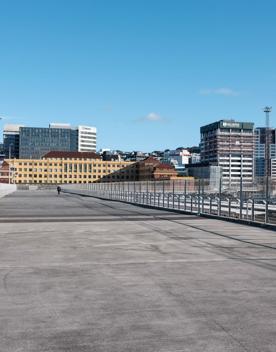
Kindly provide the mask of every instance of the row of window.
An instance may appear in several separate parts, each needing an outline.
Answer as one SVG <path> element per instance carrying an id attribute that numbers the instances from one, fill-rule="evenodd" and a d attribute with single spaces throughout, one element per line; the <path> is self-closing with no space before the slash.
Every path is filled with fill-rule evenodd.
<path id="1" fill-rule="evenodd" d="M 110 169 L 104 170 L 98 169 L 88 169 L 90 170 L 84 169 L 78 169 L 80 170 L 70 168 L 58 169 L 46 169 L 18 168 L 19 169 L 14 168 L 13 171 L 16 171 L 24 173 L 29 172 L 43 172 L 47 174 L 48 173 L 53 173 L 51 172 L 58 173 L 68 172 L 73 173 L 71 172 L 78 173 L 91 173 L 108 174 L 112 173 L 119 172 L 122 174 L 128 173 L 131 174 L 136 173 L 136 170 L 132 169 L 128 170 L 116 170 Z"/>
<path id="2" fill-rule="evenodd" d="M 22 177 L 24 182 L 29 182 L 30 179 L 44 179 L 42 180 L 49 179 L 61 179 L 65 180 L 72 179 L 99 179 L 100 177 L 96 175 L 58 175 L 56 174 L 47 176 L 42 174 L 37 174 L 31 175 L 33 174 L 26 175 L 28 174 L 22 175 L 24 174 L 18 174 L 18 178 L 20 178 L 18 182 L 22 181 Z M 127 175 L 106 175 L 108 176 L 104 176 L 104 179 L 128 180 L 134 178 Z"/>
<path id="3" fill-rule="evenodd" d="M 47 164 L 45 163 L 41 163 L 23 162 L 25 163 L 19 162 L 18 165 L 21 166 L 45 166 L 43 167 L 50 166 L 60 166 L 60 167 L 64 165 L 65 167 L 69 165 L 69 166 L 72 165 L 76 166 L 79 165 L 79 167 L 93 167 L 101 167 L 101 168 L 105 167 L 110 168 L 110 167 L 117 168 L 122 168 L 127 167 L 130 165 L 122 164 L 88 164 L 82 163 L 84 164 L 78 163 L 69 164 L 65 163 L 64 164 L 60 163 L 53 163 L 51 162 Z"/>

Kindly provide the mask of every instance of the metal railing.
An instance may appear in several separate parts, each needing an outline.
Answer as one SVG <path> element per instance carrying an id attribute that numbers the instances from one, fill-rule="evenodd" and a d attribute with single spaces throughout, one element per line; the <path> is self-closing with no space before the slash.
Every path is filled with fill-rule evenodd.
<path id="1" fill-rule="evenodd" d="M 224 186 L 221 179 L 217 188 L 209 184 L 209 180 L 166 180 L 164 181 L 148 181 L 126 182 L 75 184 L 63 185 L 62 190 L 66 192 L 70 192 L 112 200 L 117 200 L 142 205 L 152 206 L 167 209 L 172 209 L 179 210 L 199 215 L 204 214 L 215 215 L 224 218 L 242 219 L 255 222 L 276 224 L 276 201 L 271 197 L 267 199 L 264 196 L 264 189 L 257 188 L 252 186 L 244 185 L 242 179 L 239 185 L 231 188 Z"/>

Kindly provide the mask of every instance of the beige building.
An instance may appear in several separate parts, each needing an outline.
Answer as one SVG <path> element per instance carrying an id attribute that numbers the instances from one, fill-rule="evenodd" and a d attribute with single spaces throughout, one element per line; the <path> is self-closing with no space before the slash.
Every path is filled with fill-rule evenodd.
<path id="1" fill-rule="evenodd" d="M 6 159 L 5 169 L 0 176 L 3 183 L 5 177 L 7 183 L 26 184 L 53 184 L 87 183 L 100 182 L 133 181 L 137 180 L 136 163 L 123 161 L 104 161 L 95 153 L 91 152 L 49 152 L 41 159 L 36 160 L 30 159 Z M 7 164 L 10 171 L 8 174 L 7 170 Z"/>

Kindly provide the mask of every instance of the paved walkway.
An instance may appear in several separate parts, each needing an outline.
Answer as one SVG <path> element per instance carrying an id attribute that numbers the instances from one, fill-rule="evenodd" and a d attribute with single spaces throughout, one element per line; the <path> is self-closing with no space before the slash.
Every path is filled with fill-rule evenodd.
<path id="1" fill-rule="evenodd" d="M 18 191 L 0 200 L 0 352 L 200 352 L 256 352 L 276 352 L 276 232 L 214 220 L 146 209 L 119 203 L 62 194 L 59 198 L 54 191 Z"/>

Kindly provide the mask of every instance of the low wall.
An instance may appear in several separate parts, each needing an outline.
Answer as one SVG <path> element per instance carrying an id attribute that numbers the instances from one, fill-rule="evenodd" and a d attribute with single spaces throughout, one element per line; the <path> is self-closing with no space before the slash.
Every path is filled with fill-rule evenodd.
<path id="1" fill-rule="evenodd" d="M 0 183 L 0 198 L 5 196 L 15 191 L 16 191 L 16 185 L 12 184 L 10 184 Z"/>

